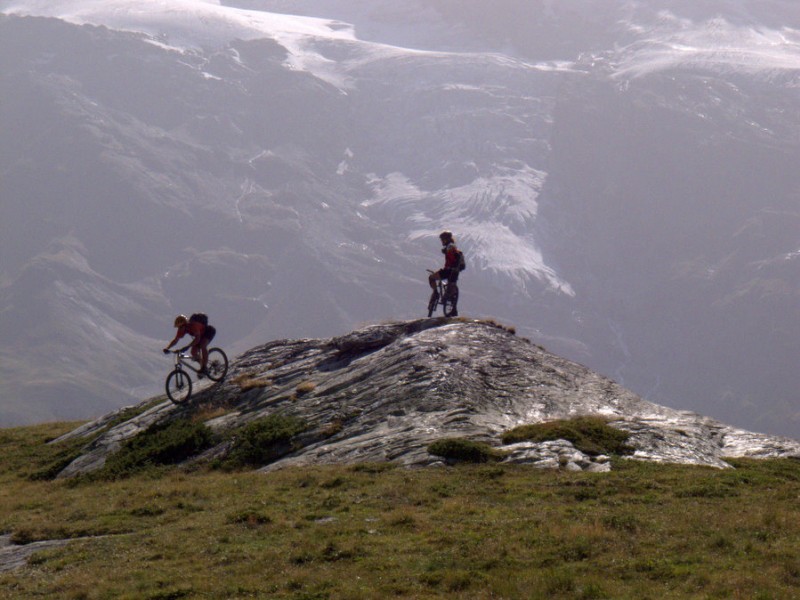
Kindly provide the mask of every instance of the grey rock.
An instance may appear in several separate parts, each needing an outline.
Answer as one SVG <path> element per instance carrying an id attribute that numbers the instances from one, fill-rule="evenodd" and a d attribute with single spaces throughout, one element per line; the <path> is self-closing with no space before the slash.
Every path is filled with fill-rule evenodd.
<path id="1" fill-rule="evenodd" d="M 29 559 L 35 552 L 58 547 L 65 545 L 72 540 L 50 540 L 33 542 L 28 544 L 13 544 L 9 535 L 0 535 L 0 573 L 14 570 L 27 565 Z"/>
<path id="2" fill-rule="evenodd" d="M 167 417 L 177 407 L 168 401 L 164 401 L 146 410 L 141 411 L 136 417 L 114 424 L 125 411 L 129 411 L 133 407 L 125 407 L 95 421 L 86 424 L 71 432 L 52 441 L 53 444 L 78 437 L 92 440 L 86 447 L 81 455 L 73 461 L 60 473 L 59 477 L 68 477 L 97 470 L 105 464 L 106 457 L 117 450 L 124 441 L 137 435 L 155 423 Z M 148 401 L 142 404 L 152 403 Z"/>
<path id="3" fill-rule="evenodd" d="M 582 470 L 596 472 L 610 471 L 610 464 L 606 456 L 591 457 L 574 448 L 572 444 L 564 439 L 539 443 L 529 442 L 524 442 L 508 445 L 503 448 L 508 454 L 504 462 L 516 464 L 530 464 L 542 468 L 557 468 L 561 466 L 568 470 Z"/>
<path id="4" fill-rule="evenodd" d="M 602 415 L 613 425 L 632 434 L 628 443 L 636 449 L 633 459 L 727 467 L 726 457 L 800 457 L 800 442 L 740 430 L 699 415 L 653 404 L 581 365 L 562 358 L 492 322 L 464 319 L 425 319 L 368 326 L 344 336 L 324 339 L 278 340 L 256 347 L 235 359 L 225 383 L 204 386 L 184 407 L 148 400 L 152 406 L 128 420 L 108 427 L 115 420 L 112 414 L 65 435 L 92 438 L 84 454 L 62 472 L 65 477 L 96 470 L 120 444 L 159 420 L 186 417 L 209 408 L 226 412 L 206 421 L 213 430 L 224 433 L 258 418 L 277 413 L 298 416 L 310 426 L 299 438 L 301 448 L 262 468 L 266 471 L 287 466 L 391 461 L 408 466 L 441 465 L 441 459 L 426 452 L 429 444 L 441 438 L 462 437 L 500 447 L 500 434 L 516 426 L 585 415 Z M 535 467 L 593 471 L 610 470 L 608 456 L 589 457 L 562 439 L 541 443 L 520 443 L 504 447 L 507 462 L 530 464 Z M 228 449 L 224 444 L 209 451 L 206 456 L 220 456 Z"/>

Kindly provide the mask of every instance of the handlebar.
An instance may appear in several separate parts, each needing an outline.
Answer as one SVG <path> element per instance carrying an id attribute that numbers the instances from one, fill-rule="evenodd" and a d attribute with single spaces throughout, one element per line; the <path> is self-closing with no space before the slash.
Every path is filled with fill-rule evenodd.
<path id="1" fill-rule="evenodd" d="M 183 353 L 187 351 L 192 346 L 190 345 L 185 346 L 185 347 L 174 350 L 167 349 L 167 348 L 163 349 L 163 353 L 166 354 L 172 353 L 177 354 Z"/>

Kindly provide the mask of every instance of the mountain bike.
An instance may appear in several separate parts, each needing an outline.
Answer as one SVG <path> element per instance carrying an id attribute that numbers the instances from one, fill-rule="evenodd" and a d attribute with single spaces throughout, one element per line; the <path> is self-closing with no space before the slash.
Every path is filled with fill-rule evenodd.
<path id="1" fill-rule="evenodd" d="M 436 287 L 431 294 L 428 305 L 428 317 L 431 317 L 440 304 L 442 307 L 443 313 L 445 317 L 457 316 L 457 306 L 459 291 L 456 283 L 448 280 L 447 285 L 443 283 L 442 279 L 436 279 Z M 428 269 L 431 274 L 435 271 Z"/>
<path id="2" fill-rule="evenodd" d="M 199 375 L 201 370 L 188 361 L 195 360 L 189 355 L 183 354 L 188 348 L 183 348 L 172 352 L 174 356 L 174 370 L 166 377 L 166 394 L 174 404 L 180 404 L 188 401 L 192 392 L 192 383 L 188 369 Z M 213 382 L 221 382 L 228 372 L 228 357 L 222 349 L 215 347 L 208 350 L 207 371 L 205 375 Z"/>

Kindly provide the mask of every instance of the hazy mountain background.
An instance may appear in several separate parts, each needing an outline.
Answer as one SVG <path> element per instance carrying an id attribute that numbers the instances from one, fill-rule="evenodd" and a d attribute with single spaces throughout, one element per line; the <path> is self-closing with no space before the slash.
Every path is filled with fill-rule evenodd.
<path id="1" fill-rule="evenodd" d="M 794 1 L 476 0 L 256 0 L 219 4 L 204 0 L 138 1 L 0 0 L 0 425 L 94 416 L 159 390 L 170 365 L 159 351 L 172 336 L 176 312 L 207 311 L 230 355 L 274 338 L 337 335 L 365 322 L 422 316 L 427 299 L 426 269 L 441 264 L 437 233 L 452 228 L 470 266 L 462 278 L 461 313 L 495 317 L 552 350 L 610 376 L 653 402 L 700 412 L 748 429 L 800 437 L 798 352 L 800 348 L 800 9 Z"/>

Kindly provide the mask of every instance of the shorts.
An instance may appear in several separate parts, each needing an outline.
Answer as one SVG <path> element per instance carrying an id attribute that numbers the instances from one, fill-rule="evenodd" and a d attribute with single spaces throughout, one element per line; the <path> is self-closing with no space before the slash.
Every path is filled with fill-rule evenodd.
<path id="1" fill-rule="evenodd" d="M 214 338 L 216 334 L 216 328 L 210 325 L 205 327 L 205 330 L 203 335 L 203 339 L 210 343 Z"/>
<path id="2" fill-rule="evenodd" d="M 452 283 L 456 283 L 458 279 L 459 275 L 459 270 L 452 268 L 443 268 L 437 272 L 437 273 L 441 279 L 445 279 Z"/>

